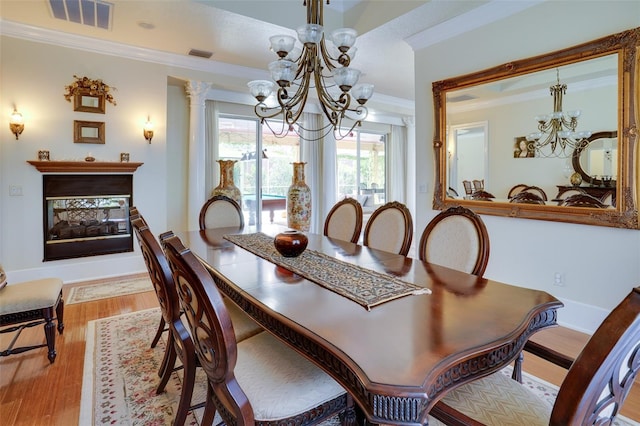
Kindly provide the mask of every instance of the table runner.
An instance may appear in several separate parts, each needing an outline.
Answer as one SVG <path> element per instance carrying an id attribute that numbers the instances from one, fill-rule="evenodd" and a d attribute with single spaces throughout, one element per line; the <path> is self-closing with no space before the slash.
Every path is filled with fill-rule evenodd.
<path id="1" fill-rule="evenodd" d="M 430 294 L 431 290 L 398 279 L 391 276 L 342 261 L 313 250 L 306 250 L 298 257 L 284 257 L 275 249 L 273 238 L 263 233 L 259 232 L 250 234 L 235 234 L 225 235 L 224 238 L 244 249 L 290 271 L 318 284 L 363 306 L 368 310 L 385 302 L 409 295 Z"/>

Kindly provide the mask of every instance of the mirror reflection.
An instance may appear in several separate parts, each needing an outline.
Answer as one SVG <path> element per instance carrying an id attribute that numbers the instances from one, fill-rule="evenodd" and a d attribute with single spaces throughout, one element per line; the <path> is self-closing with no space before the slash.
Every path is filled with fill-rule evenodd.
<path id="1" fill-rule="evenodd" d="M 579 45 L 529 58 L 521 59 L 469 74 L 433 82 L 434 109 L 436 124 L 434 135 L 435 173 L 434 209 L 444 209 L 461 204 L 481 214 L 639 229 L 637 166 L 639 154 L 637 150 L 638 72 L 637 54 L 640 46 L 640 27 Z M 465 144 L 467 138 L 476 140 L 471 148 Z M 606 132 L 616 132 L 615 136 L 602 137 Z"/>
<path id="2" fill-rule="evenodd" d="M 494 201 L 509 201 L 508 193 L 514 185 L 521 184 L 540 187 L 553 200 L 563 186 L 571 185 L 570 178 L 574 171 L 571 160 L 574 149 L 569 146 L 561 151 L 559 143 L 554 152 L 550 152 L 550 145 L 539 148 L 527 136 L 538 131 L 538 119 L 545 116 L 549 117 L 558 107 L 550 93 L 550 87 L 555 86 L 559 77 L 561 85 L 566 85 L 566 90 L 563 94 L 561 109 L 565 114 L 577 115 L 575 131 L 587 134 L 617 128 L 618 119 L 617 96 L 617 53 L 598 58 L 448 92 L 446 96 L 446 120 L 450 129 L 447 145 L 450 160 L 447 164 L 448 187 L 454 188 L 458 194 L 465 194 L 463 180 L 484 180 L 484 190 L 495 196 Z M 617 176 L 617 157 L 614 161 L 611 155 L 617 155 L 617 150 L 609 149 L 606 157 L 612 160 L 595 172 L 597 155 L 605 155 L 603 150 L 594 146 L 588 164 L 595 170 L 588 175 Z M 476 137 L 478 141 L 470 151 L 464 144 L 465 139 Z M 487 140 L 486 152 L 482 142 L 486 136 Z"/>

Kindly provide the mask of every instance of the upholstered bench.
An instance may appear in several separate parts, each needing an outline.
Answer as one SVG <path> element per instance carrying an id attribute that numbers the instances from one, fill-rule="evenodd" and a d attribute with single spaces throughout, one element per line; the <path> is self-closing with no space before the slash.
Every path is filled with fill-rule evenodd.
<path id="1" fill-rule="evenodd" d="M 0 352 L 0 356 L 7 356 L 46 346 L 48 347 L 48 358 L 51 364 L 56 359 L 55 340 L 55 328 L 54 321 L 57 315 L 57 330 L 62 335 L 64 327 L 63 320 L 64 303 L 62 297 L 62 280 L 54 277 L 34 280 L 9 284 L 0 289 L 0 327 L 7 327 L 0 329 L 0 333 L 17 332 L 11 341 L 7 349 Z M 15 347 L 14 346 L 20 334 L 25 328 L 37 326 L 44 323 L 46 343 L 38 345 Z M 0 287 L 2 287 L 4 272 L 0 266 Z"/>

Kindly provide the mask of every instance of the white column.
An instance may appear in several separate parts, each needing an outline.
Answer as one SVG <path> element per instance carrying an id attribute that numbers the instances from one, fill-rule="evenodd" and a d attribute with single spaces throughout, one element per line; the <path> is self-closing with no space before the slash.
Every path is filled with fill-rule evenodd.
<path id="1" fill-rule="evenodd" d="M 402 119 L 406 127 L 407 145 L 406 149 L 407 155 L 407 159 L 413 159 L 413 161 L 406 161 L 407 168 L 406 173 L 407 179 L 405 191 L 406 191 L 406 205 L 415 217 L 416 213 L 416 169 L 417 155 L 416 157 L 415 117 L 411 116 L 407 116 Z"/>
<path id="2" fill-rule="evenodd" d="M 199 230 L 199 212 L 206 199 L 205 178 L 205 140 L 206 136 L 205 131 L 205 96 L 211 85 L 210 83 L 193 81 L 188 81 L 185 85 L 185 89 L 190 102 L 189 139 L 188 156 L 189 160 L 188 165 L 188 194 L 187 201 L 188 205 L 187 212 L 188 217 L 187 224 L 189 230 Z"/>

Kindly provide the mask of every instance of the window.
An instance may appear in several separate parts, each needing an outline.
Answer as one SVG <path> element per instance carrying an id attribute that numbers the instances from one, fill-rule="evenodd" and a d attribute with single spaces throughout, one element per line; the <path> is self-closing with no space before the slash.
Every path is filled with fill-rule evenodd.
<path id="1" fill-rule="evenodd" d="M 359 131 L 354 131 L 351 135 L 337 142 L 337 168 L 338 172 L 337 181 L 338 188 L 337 199 L 342 199 L 347 196 L 356 198 L 365 207 L 376 207 L 385 203 L 386 195 L 386 136 L 382 134 Z"/>
<path id="2" fill-rule="evenodd" d="M 219 142 L 219 158 L 237 160 L 234 169 L 234 180 L 241 192 L 246 223 L 252 225 L 268 221 L 286 225 L 286 197 L 288 189 L 292 182 L 293 168 L 291 164 L 300 159 L 300 141 L 296 135 L 276 139 L 266 125 L 261 127 L 259 119 L 224 115 L 218 116 Z"/>

